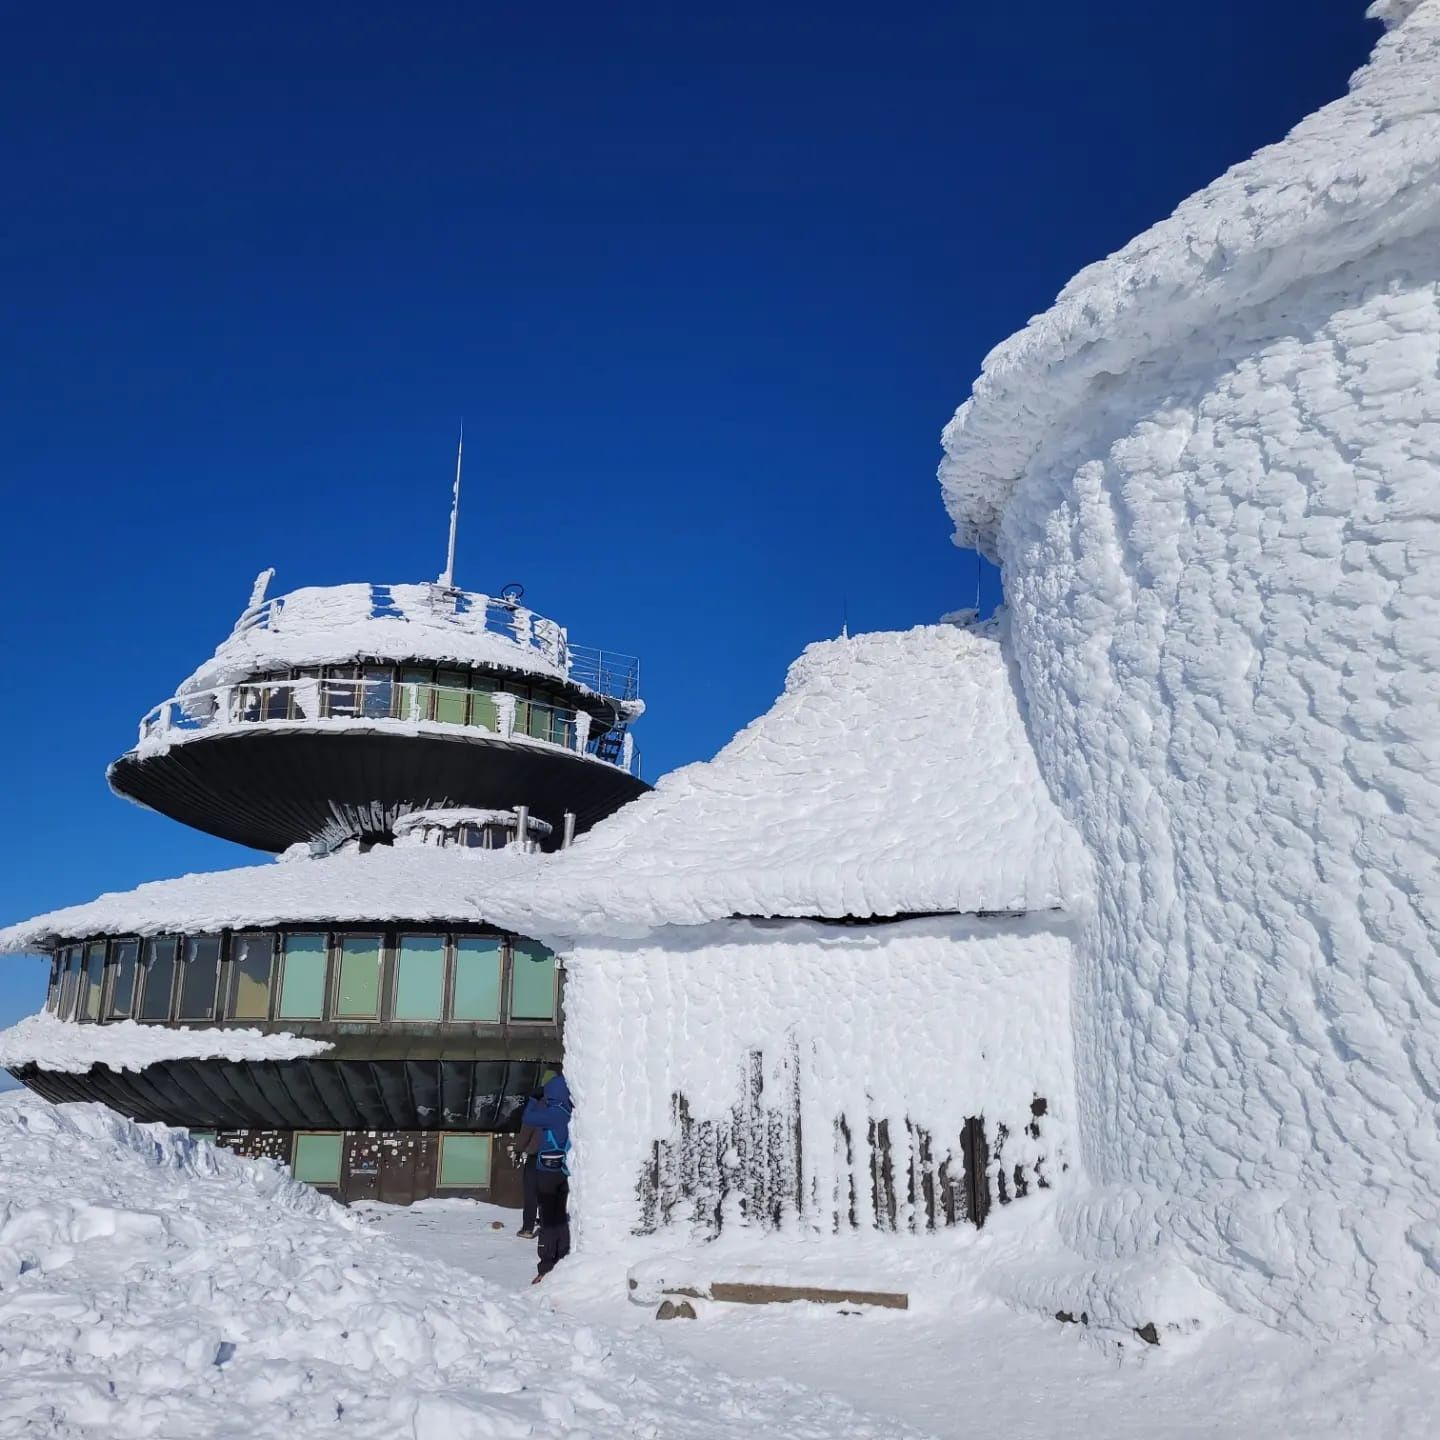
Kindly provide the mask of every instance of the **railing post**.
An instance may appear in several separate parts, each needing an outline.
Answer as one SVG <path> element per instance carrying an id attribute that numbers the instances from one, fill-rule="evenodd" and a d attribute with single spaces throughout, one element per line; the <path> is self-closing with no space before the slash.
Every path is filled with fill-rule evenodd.
<path id="1" fill-rule="evenodd" d="M 495 693 L 493 697 L 496 705 L 499 734 L 504 738 L 509 738 L 513 735 L 516 711 L 516 697 L 512 694 L 506 693 Z"/>

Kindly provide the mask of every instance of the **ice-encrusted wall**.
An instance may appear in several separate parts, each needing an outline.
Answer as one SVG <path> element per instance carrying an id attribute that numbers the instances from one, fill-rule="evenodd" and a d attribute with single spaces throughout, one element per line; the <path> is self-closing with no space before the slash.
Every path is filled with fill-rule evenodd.
<path id="1" fill-rule="evenodd" d="M 1172 1252 L 1230 1305 L 1285 1329 L 1322 1336 L 1395 1322 L 1413 1335 L 1440 1332 L 1440 468 L 1440 2 L 1379 8 L 1395 26 L 1348 95 L 1183 204 L 1174 216 L 1071 282 L 1053 309 L 999 349 L 948 432 L 943 481 L 959 532 L 1001 555 L 1030 732 L 1052 793 L 1094 858 L 1096 900 L 1078 939 L 1075 1010 L 1081 1153 L 1088 1183 L 1061 1207 L 1062 1230 L 1103 1291 L 1128 1262 Z"/>
<path id="2" fill-rule="evenodd" d="M 958 916 L 853 927 L 802 921 L 725 921 L 697 927 L 665 927 L 643 940 L 581 943 L 566 958 L 567 1073 L 576 1101 L 573 1209 L 586 1247 L 604 1246 L 661 1227 L 705 1238 L 722 1226 L 922 1229 L 929 1212 L 964 1220 L 962 1138 L 968 1120 L 984 1119 L 988 1190 L 996 1203 L 1061 1179 L 1068 1163 L 1074 1111 L 1067 984 L 1071 941 L 1063 925 L 1039 917 L 1006 920 Z"/>
<path id="3" fill-rule="evenodd" d="M 1143 378 L 1098 397 L 1084 429 L 1037 463 L 1017 490 L 1000 529 L 1014 632 L 1041 761 L 1097 860 L 1098 905 L 1080 950 L 1078 1047 L 1087 1167 L 1095 1183 L 1150 1186 L 1210 1285 L 1273 1323 L 1327 1329 L 1415 1312 L 1440 1325 L 1440 960 L 1440 863 L 1440 249 L 1429 239 L 1406 244 L 1232 319 L 1217 336 L 1148 361 Z M 1076 1214 L 1080 1240 L 1090 1248 L 1133 1241 L 1134 1212 L 1102 1196 Z"/>

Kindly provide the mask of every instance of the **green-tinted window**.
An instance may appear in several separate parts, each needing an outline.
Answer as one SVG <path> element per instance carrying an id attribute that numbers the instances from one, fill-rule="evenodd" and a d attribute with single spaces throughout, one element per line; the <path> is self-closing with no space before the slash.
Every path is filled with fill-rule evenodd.
<path id="1" fill-rule="evenodd" d="M 291 934 L 285 937 L 281 988 L 278 1019 L 323 1019 L 326 977 L 326 938 L 324 934 Z"/>
<path id="2" fill-rule="evenodd" d="M 434 698 L 431 670 L 423 668 L 407 668 L 400 671 L 400 681 L 398 711 L 400 718 L 410 720 L 430 720 Z"/>
<path id="3" fill-rule="evenodd" d="M 115 1019 L 129 1018 L 133 1015 L 138 966 L 139 942 L 134 940 L 115 942 L 112 948 L 111 965 L 112 976 L 107 1011 L 108 1018 Z"/>
<path id="4" fill-rule="evenodd" d="M 220 936 L 193 936 L 186 939 L 184 962 L 181 966 L 177 1018 L 181 1020 L 213 1020 L 215 1016 L 220 948 Z"/>
<path id="5" fill-rule="evenodd" d="M 161 936 L 145 940 L 140 1016 L 141 1021 L 164 1021 L 170 1017 L 177 947 L 177 938 L 172 936 Z"/>
<path id="6" fill-rule="evenodd" d="M 490 1183 L 492 1144 L 492 1137 L 487 1134 L 447 1134 L 441 1136 L 438 1187 L 465 1188 L 488 1188 Z"/>
<path id="7" fill-rule="evenodd" d="M 553 1019 L 555 1012 L 555 958 L 553 953 L 536 941 L 518 940 L 512 944 L 512 969 L 510 1015 L 516 1019 Z"/>
<path id="8" fill-rule="evenodd" d="M 498 712 L 492 693 L 487 689 L 478 689 L 471 692 L 470 699 L 469 724 L 493 732 L 498 732 Z M 486 684 L 484 680 L 477 680 L 477 684 Z"/>
<path id="9" fill-rule="evenodd" d="M 78 1018 L 91 1021 L 99 1019 L 105 960 L 106 944 L 102 941 L 93 943 L 87 947 L 81 989 L 81 1010 Z"/>
<path id="10" fill-rule="evenodd" d="M 340 1181 L 343 1143 L 343 1133 L 310 1133 L 298 1132 L 295 1136 L 294 1155 L 292 1170 L 294 1177 L 298 1180 L 317 1185 L 338 1185 Z"/>
<path id="11" fill-rule="evenodd" d="M 269 1016 L 271 980 L 274 944 L 270 934 L 236 935 L 232 942 L 232 965 L 233 987 L 229 1013 L 231 1018 L 264 1020 Z"/>
<path id="12" fill-rule="evenodd" d="M 456 940 L 454 985 L 451 1013 L 453 1019 L 464 1021 L 498 1021 L 500 1017 L 500 985 L 502 942 L 498 937 L 463 937 Z"/>
<path id="13" fill-rule="evenodd" d="M 443 935 L 400 935 L 397 949 L 395 994 L 393 1018 L 397 1020 L 441 1020 L 443 1011 L 445 945 Z"/>
<path id="14" fill-rule="evenodd" d="M 437 686 L 434 719 L 439 722 L 460 725 L 466 724 L 467 706 L 469 695 L 467 674 L 463 671 L 441 670 L 437 672 Z"/>
<path id="15" fill-rule="evenodd" d="M 379 1009 L 381 954 L 381 940 L 379 936 L 346 936 L 341 938 L 336 1018 L 357 1019 L 378 1019 Z"/>

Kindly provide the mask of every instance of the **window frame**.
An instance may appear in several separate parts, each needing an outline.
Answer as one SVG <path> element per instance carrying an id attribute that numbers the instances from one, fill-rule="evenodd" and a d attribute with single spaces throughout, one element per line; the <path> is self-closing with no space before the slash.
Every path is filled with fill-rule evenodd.
<path id="1" fill-rule="evenodd" d="M 354 1024 L 376 1024 L 382 1021 L 387 988 L 386 962 L 387 956 L 386 929 L 376 930 L 337 930 L 331 933 L 328 953 L 329 969 L 327 973 L 329 1012 L 327 1018 L 337 1023 Z M 344 961 L 344 941 L 357 939 L 374 940 L 377 955 L 375 1014 L 342 1014 L 341 1007 Z"/>
<path id="2" fill-rule="evenodd" d="M 440 1131 L 437 1149 L 435 1176 L 435 1190 L 466 1191 L 482 1190 L 488 1193 L 493 1189 L 495 1169 L 495 1133 L 471 1131 Z M 444 1178 L 445 1150 L 447 1141 L 457 1139 L 484 1141 L 487 1154 L 485 1183 L 477 1184 L 469 1181 L 445 1183 Z"/>
<path id="3" fill-rule="evenodd" d="M 506 1022 L 506 996 L 511 940 L 509 934 L 492 932 L 466 933 L 451 932 L 447 937 L 447 978 L 445 1012 L 442 1024 L 476 1026 L 504 1026 Z M 453 1013 L 458 985 L 461 944 L 466 941 L 495 941 L 498 945 L 496 1013 L 493 1018 L 470 1018 L 458 1017 Z"/>
<path id="4" fill-rule="evenodd" d="M 445 931 L 425 931 L 395 927 L 388 988 L 388 1021 L 393 1024 L 416 1025 L 444 1025 L 449 1008 L 451 983 L 451 955 L 453 936 Z M 436 1017 L 399 1016 L 398 1012 L 399 990 L 404 943 L 407 938 L 426 939 L 438 939 L 440 943 L 440 1010 Z"/>
<path id="5" fill-rule="evenodd" d="M 81 962 L 78 976 L 75 1007 L 75 1019 L 78 1024 L 99 1024 L 104 1013 L 104 996 L 109 947 L 105 938 L 98 939 L 88 939 L 80 945 Z M 91 973 L 91 963 L 97 948 L 99 952 L 99 973 L 92 986 Z M 92 994 L 94 1002 L 94 1014 L 89 1013 Z"/>
<path id="6" fill-rule="evenodd" d="M 273 929 L 249 929 L 230 932 L 228 951 L 229 957 L 228 973 L 223 984 L 223 1003 L 221 1007 L 221 1017 L 226 1020 L 254 1023 L 267 1023 L 274 1019 L 278 992 L 277 982 L 282 933 Z M 241 967 L 237 945 L 260 939 L 267 940 L 269 945 L 269 959 L 266 982 L 266 1010 L 263 1016 L 239 1015 L 237 1004 Z"/>
<path id="7" fill-rule="evenodd" d="M 143 939 L 135 935 L 123 935 L 110 938 L 109 942 L 101 1004 L 101 1023 L 136 1019 L 141 982 L 141 971 L 143 951 Z M 115 1005 L 115 991 L 121 965 L 120 952 L 127 946 L 134 946 L 133 973 L 128 1010 L 123 1014 L 117 1013 Z"/>
<path id="8" fill-rule="evenodd" d="M 280 936 L 279 954 L 280 962 L 276 970 L 278 981 L 272 1005 L 272 1018 L 277 1021 L 310 1022 L 329 1019 L 325 1012 L 330 989 L 333 951 L 331 931 L 315 929 L 295 929 L 275 932 Z M 288 1015 L 284 1013 L 284 983 L 290 957 L 286 951 L 289 939 L 312 936 L 321 938 L 324 968 L 320 990 L 320 1015 Z M 311 955 L 315 952 L 300 952 Z"/>
<path id="9" fill-rule="evenodd" d="M 176 992 L 179 976 L 179 952 L 184 936 L 178 932 L 166 932 L 142 938 L 140 964 L 141 970 L 135 1007 L 137 1024 L 166 1024 L 173 1021 L 176 1004 Z M 169 990 L 165 1014 L 160 1017 L 149 1017 L 143 1013 L 150 991 L 152 964 L 147 957 L 152 946 L 157 946 L 167 941 L 171 948 L 169 963 Z"/>
<path id="10" fill-rule="evenodd" d="M 517 936 L 509 940 L 506 946 L 509 962 L 503 1008 L 505 1022 L 513 1024 L 551 1025 L 559 1023 L 560 1001 L 560 961 L 558 953 L 531 937 Z M 549 955 L 551 963 L 551 1006 L 548 1016 L 524 1016 L 515 1014 L 514 985 L 517 942 L 522 945 L 536 945 Z"/>
<path id="11" fill-rule="evenodd" d="M 289 1162 L 290 1173 L 293 1179 L 316 1188 L 332 1189 L 342 1186 L 345 1169 L 345 1137 L 347 1132 L 343 1130 L 297 1130 L 292 1133 Z M 332 1181 L 319 1181 L 302 1178 L 298 1173 L 297 1165 L 302 1138 L 338 1137 L 339 1142 L 336 1171 L 336 1178 Z"/>
<path id="12" fill-rule="evenodd" d="M 225 959 L 224 930 L 182 934 L 181 948 L 176 964 L 176 981 L 172 994 L 172 1012 L 176 1024 L 215 1024 L 224 986 L 222 971 Z M 181 1015 L 181 1009 L 185 994 L 185 984 L 192 962 L 191 949 L 211 941 L 215 944 L 214 976 L 207 1013 L 203 1015 Z"/>

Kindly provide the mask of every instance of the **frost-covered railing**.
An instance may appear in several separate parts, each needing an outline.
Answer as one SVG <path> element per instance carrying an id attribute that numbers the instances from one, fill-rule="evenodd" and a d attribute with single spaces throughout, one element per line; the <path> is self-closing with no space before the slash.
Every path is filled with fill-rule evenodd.
<path id="1" fill-rule="evenodd" d="M 595 693 L 606 697 L 629 701 L 639 698 L 639 658 L 612 651 L 570 644 L 568 648 L 568 673 L 570 678 Z"/>
<path id="2" fill-rule="evenodd" d="M 637 773 L 637 760 L 631 735 L 622 725 L 593 731 L 594 719 L 587 711 L 550 705 L 508 693 L 422 682 L 403 682 L 385 675 L 352 678 L 302 678 L 218 687 L 171 698 L 148 712 L 139 725 L 138 754 L 156 753 L 200 733 L 255 724 L 326 727 L 369 723 L 400 726 L 439 726 L 482 731 L 504 738 L 553 746 Z"/>

